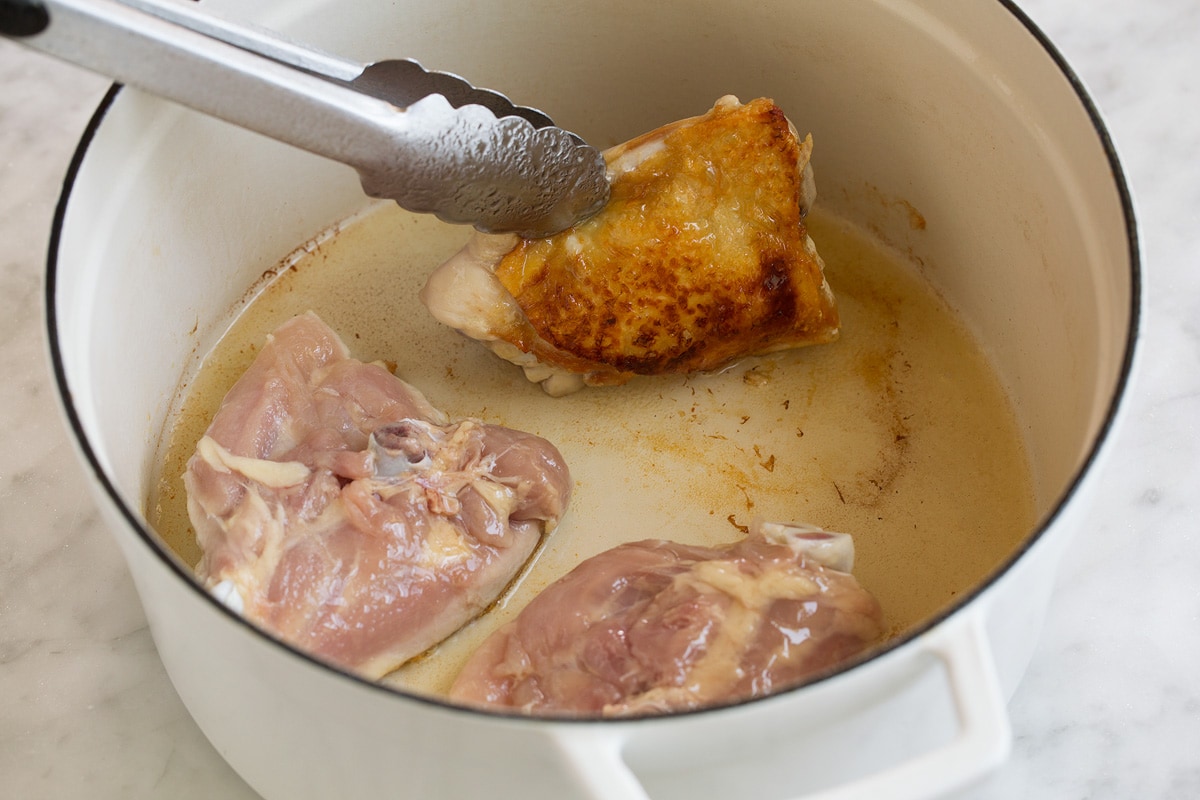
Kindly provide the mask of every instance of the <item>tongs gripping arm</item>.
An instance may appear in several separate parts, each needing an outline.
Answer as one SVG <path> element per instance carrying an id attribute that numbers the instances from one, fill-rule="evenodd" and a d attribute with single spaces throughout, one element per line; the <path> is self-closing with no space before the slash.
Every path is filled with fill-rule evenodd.
<path id="1" fill-rule="evenodd" d="M 42 51 L 232 123 L 356 168 L 368 195 L 391 198 L 411 211 L 433 213 L 450 222 L 466 222 L 488 231 L 512 231 L 535 236 L 557 232 L 597 209 L 608 196 L 602 155 L 562 129 L 517 116 L 496 116 L 513 105 L 496 93 L 480 93 L 502 100 L 500 107 L 468 102 L 457 109 L 441 94 L 428 94 L 402 107 L 377 87 L 369 95 L 354 86 L 364 68 L 188 9 L 139 0 L 136 7 L 111 0 L 0 0 L 0 31 Z"/>

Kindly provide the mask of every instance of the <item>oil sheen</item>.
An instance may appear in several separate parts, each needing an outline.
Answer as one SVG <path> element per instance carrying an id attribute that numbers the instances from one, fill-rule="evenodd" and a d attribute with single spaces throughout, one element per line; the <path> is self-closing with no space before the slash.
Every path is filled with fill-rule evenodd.
<path id="1" fill-rule="evenodd" d="M 188 521 L 181 473 L 227 390 L 253 359 L 268 332 L 294 314 L 313 309 L 342 336 L 357 359 L 384 361 L 453 418 L 471 416 L 542 435 L 561 449 L 575 482 L 570 509 L 508 591 L 485 615 L 384 681 L 421 692 L 442 694 L 473 647 L 539 591 L 586 557 L 626 541 L 655 537 L 710 545 L 735 540 L 754 518 L 811 523 L 855 536 L 857 579 L 879 599 L 893 634 L 921 624 L 996 570 L 1034 527 L 1035 513 L 1029 466 L 1013 410 L 995 373 L 962 322 L 904 258 L 880 246 L 856 227 L 815 210 L 808 222 L 838 302 L 843 327 L 838 342 L 743 360 L 719 373 L 636 379 L 625 386 L 587 389 L 563 398 L 550 398 L 512 366 L 432 319 L 416 297 L 428 273 L 463 244 L 469 231 L 379 203 L 297 258 L 245 307 L 181 393 L 172 428 L 164 433 L 160 473 L 147 506 L 150 522 L 181 559 L 194 566 L 200 554 Z"/>

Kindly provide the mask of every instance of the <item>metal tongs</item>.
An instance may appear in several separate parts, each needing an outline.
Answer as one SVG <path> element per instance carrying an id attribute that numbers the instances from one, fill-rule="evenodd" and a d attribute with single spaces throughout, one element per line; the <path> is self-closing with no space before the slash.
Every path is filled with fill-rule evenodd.
<path id="1" fill-rule="evenodd" d="M 599 210 L 607 200 L 609 190 L 602 154 L 536 110 L 515 105 L 499 93 L 477 88 L 455 75 L 427 70 L 412 60 L 387 60 L 364 66 L 319 52 L 258 29 L 240 26 L 188 6 L 145 0 L 0 0 L 0 32 L 33 48 L 204 113 L 356 168 L 367 195 L 394 200 L 410 212 L 433 213 L 447 222 L 468 223 L 485 232 L 513 232 L 532 237 L 554 234 Z"/>

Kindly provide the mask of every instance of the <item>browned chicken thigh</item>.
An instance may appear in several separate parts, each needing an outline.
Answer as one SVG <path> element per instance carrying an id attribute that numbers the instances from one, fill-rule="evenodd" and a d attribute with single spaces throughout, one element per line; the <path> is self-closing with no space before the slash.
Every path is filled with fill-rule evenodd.
<path id="1" fill-rule="evenodd" d="M 805 526 L 757 523 L 745 540 L 713 549 L 652 539 L 624 544 L 588 559 L 540 594 L 512 621 L 492 634 L 467 662 L 452 687 L 451 698 L 466 704 L 543 715 L 628 716 L 683 710 L 765 695 L 791 686 L 860 652 L 882 635 L 882 620 L 879 605 L 849 574 L 853 556 L 851 537 Z"/>
<path id="2" fill-rule="evenodd" d="M 839 318 L 822 263 L 803 221 L 816 193 L 810 160 L 812 137 L 801 140 L 781 110 L 766 98 L 744 104 L 726 96 L 704 115 L 666 126 L 606 151 L 612 199 L 598 215 L 547 239 L 522 240 L 510 235 L 475 234 L 466 247 L 432 274 L 421 297 L 436 319 L 488 345 L 498 355 L 524 368 L 527 377 L 556 396 L 585 386 L 622 384 L 634 376 L 714 370 L 744 356 L 834 340 L 838 334 Z"/>
<path id="3" fill-rule="evenodd" d="M 452 424 L 416 390 L 379 365 L 355 361 L 337 335 L 312 313 L 292 319 L 274 332 L 251 366 L 229 392 L 188 465 L 185 475 L 189 512 L 203 554 L 195 572 L 203 584 L 235 610 L 297 648 L 370 678 L 378 678 L 442 640 L 487 608 L 525 564 L 544 531 L 553 529 L 564 512 L 572 483 L 559 451 L 539 437 L 469 419 Z"/>

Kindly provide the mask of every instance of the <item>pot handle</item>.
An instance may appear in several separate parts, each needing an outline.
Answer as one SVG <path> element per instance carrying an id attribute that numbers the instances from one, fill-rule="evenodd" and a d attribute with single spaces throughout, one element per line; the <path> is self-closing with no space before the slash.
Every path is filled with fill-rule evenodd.
<path id="1" fill-rule="evenodd" d="M 936 796 L 966 785 L 995 768 L 1007 758 L 1011 745 L 1011 732 L 1004 694 L 1001 689 L 984 624 L 984 614 L 979 611 L 950 620 L 921 637 L 915 644 L 943 662 L 949 692 L 956 711 L 960 731 L 952 740 L 933 750 L 848 783 L 802 795 L 794 800 L 847 800 L 882 797 L 907 800 Z M 556 738 L 562 753 L 573 765 L 585 795 L 596 800 L 651 800 L 646 790 L 623 758 L 624 736 L 577 729 L 561 730 Z"/>

